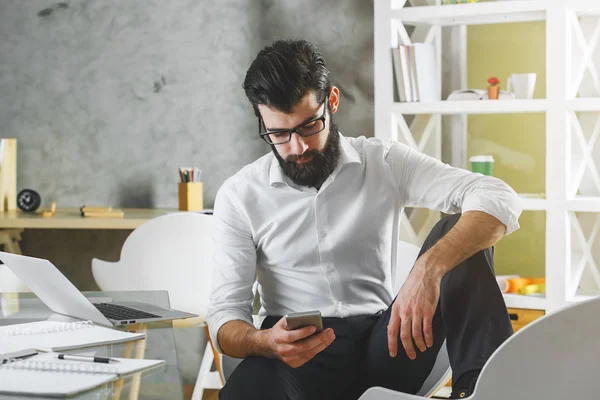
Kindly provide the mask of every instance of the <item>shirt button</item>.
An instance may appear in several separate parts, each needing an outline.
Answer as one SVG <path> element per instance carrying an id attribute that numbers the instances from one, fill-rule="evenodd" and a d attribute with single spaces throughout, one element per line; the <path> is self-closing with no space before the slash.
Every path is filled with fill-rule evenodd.
<path id="1" fill-rule="evenodd" d="M 344 314 L 342 306 L 343 305 L 342 301 L 338 301 L 336 305 L 336 311 L 335 309 L 336 314 L 340 317 L 344 317 Z"/>
<path id="2" fill-rule="evenodd" d="M 328 234 L 324 231 L 321 231 L 320 234 L 321 238 L 325 238 L 327 235 Z"/>

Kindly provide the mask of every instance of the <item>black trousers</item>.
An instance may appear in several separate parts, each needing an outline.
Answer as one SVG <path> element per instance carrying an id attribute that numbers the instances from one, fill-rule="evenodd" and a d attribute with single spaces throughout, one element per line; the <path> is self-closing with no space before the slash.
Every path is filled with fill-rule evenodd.
<path id="1" fill-rule="evenodd" d="M 368 387 L 379 386 L 413 394 L 418 391 L 432 369 L 439 351 L 445 339 L 455 382 L 464 372 L 482 368 L 489 357 L 513 332 L 503 298 L 496 282 L 493 266 L 493 248 L 489 248 L 474 255 L 457 266 L 443 277 L 440 289 L 440 300 L 432 322 L 434 345 L 422 353 L 416 348 L 417 356 L 415 360 L 407 358 L 399 339 L 397 356 L 393 359 L 389 356 L 387 332 L 391 308 L 374 315 L 365 315 L 346 318 L 323 318 L 324 328 L 332 327 L 337 337 L 332 344 L 307 363 L 295 369 L 288 366 L 279 360 L 260 357 L 248 357 L 237 367 L 220 392 L 219 399 L 357 399 Z M 452 215 L 439 221 L 430 233 L 421 250 L 421 255 L 431 247 L 453 227 L 460 215 Z M 270 328 L 279 320 L 280 316 L 268 316 L 263 323 L 262 329 Z"/>

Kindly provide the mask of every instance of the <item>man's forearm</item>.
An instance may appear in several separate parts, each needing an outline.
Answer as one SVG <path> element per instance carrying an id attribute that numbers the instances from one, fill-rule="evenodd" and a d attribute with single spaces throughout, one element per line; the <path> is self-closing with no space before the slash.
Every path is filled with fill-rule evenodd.
<path id="1" fill-rule="evenodd" d="M 504 234 L 506 230 L 506 226 L 492 215 L 479 211 L 470 211 L 463 214 L 452 229 L 421 257 L 418 262 L 432 269 L 432 271 L 441 277 L 447 272 L 466 259 L 479 251 L 493 246 Z"/>
<path id="2" fill-rule="evenodd" d="M 253 326 L 244 321 L 238 320 L 234 320 L 226 323 L 219 329 L 218 336 L 218 341 L 223 353 L 235 358 L 245 358 L 251 356 L 257 356 L 272 357 L 267 341 L 266 330 L 258 330 Z"/>

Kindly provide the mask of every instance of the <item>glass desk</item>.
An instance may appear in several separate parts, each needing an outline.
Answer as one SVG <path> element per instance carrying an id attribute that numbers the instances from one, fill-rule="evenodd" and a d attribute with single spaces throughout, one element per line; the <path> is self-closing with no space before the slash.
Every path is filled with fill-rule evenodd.
<path id="1" fill-rule="evenodd" d="M 69 398 L 84 399 L 183 399 L 183 393 L 172 323 L 169 321 L 130 325 L 119 329 L 146 333 L 146 339 L 124 343 L 83 348 L 64 352 L 70 354 L 90 354 L 94 351 L 97 356 L 157 359 L 165 360 L 165 365 L 147 371 L 132 375 Z M 32 293 L 0 293 L 0 326 L 45 320 L 50 317 L 62 319 L 66 321 L 73 320 L 59 314 L 55 314 Z M 99 298 L 128 301 L 140 301 L 163 307 L 170 307 L 167 291 L 130 291 L 128 292 L 83 292 L 87 298 Z M 5 395 L 0 394 L 0 399 L 31 399 L 32 397 Z"/>

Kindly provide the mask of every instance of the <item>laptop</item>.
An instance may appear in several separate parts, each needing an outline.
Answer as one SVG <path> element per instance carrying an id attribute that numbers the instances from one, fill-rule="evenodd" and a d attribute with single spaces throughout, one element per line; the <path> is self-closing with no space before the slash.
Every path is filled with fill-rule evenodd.
<path id="1" fill-rule="evenodd" d="M 0 252 L 0 261 L 5 265 L 24 283 L 54 312 L 90 321 L 103 326 L 112 326 L 198 317 L 195 314 L 164 308 L 141 302 L 109 302 L 93 303 L 86 297 L 48 260 L 2 252 Z"/>

